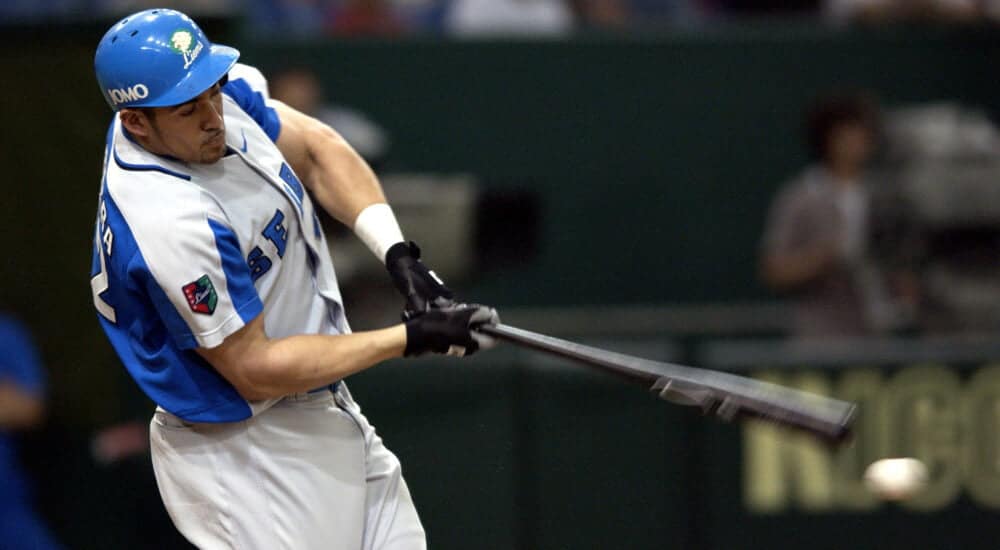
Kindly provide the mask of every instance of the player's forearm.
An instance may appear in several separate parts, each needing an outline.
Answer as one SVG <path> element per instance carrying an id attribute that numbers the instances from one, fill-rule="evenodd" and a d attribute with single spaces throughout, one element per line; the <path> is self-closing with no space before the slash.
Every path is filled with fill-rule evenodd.
<path id="1" fill-rule="evenodd" d="M 239 369 L 236 380 L 231 380 L 242 395 L 249 400 L 266 399 L 306 391 L 332 383 L 388 359 L 402 357 L 406 344 L 406 332 L 404 324 L 383 329 L 342 335 L 300 335 L 265 341 L 252 355 L 253 359 Z"/>
<path id="2" fill-rule="evenodd" d="M 493 347 L 492 339 L 475 331 L 478 327 L 488 324 L 496 325 L 499 321 L 495 311 L 484 306 L 472 305 L 458 305 L 453 307 L 426 312 L 402 324 L 383 329 L 340 335 L 301 335 L 270 339 L 264 329 L 264 316 L 260 315 L 226 338 L 223 343 L 212 348 L 197 348 L 197 352 L 221 374 L 246 400 L 260 400 L 302 392 L 327 385 L 386 360 L 403 356 L 416 356 L 430 352 L 437 353 L 470 354 L 483 347 Z"/>

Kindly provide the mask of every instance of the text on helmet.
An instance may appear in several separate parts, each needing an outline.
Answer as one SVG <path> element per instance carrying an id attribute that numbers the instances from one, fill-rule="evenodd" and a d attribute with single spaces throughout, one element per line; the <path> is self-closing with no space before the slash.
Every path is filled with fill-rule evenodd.
<path id="1" fill-rule="evenodd" d="M 108 89 L 108 94 L 115 106 L 123 103 L 128 103 L 148 97 L 149 93 L 147 86 L 141 83 L 126 88 Z"/>

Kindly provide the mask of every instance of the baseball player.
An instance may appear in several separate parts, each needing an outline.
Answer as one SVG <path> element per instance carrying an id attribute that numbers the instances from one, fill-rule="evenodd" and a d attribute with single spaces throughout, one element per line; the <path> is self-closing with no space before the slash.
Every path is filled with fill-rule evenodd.
<path id="1" fill-rule="evenodd" d="M 257 70 L 237 63 L 237 50 L 211 43 L 191 19 L 175 10 L 157 9 L 136 13 L 115 24 L 100 41 L 95 56 L 95 71 L 103 95 L 116 114 L 108 130 L 96 227 L 91 284 L 99 321 L 131 376 L 158 406 L 151 423 L 151 447 L 157 483 L 168 513 L 182 534 L 201 548 L 278 549 L 424 548 L 425 536 L 395 456 L 386 449 L 348 392 L 342 378 L 388 359 L 431 352 L 466 355 L 495 343 L 474 329 L 499 322 L 490 308 L 454 303 L 451 291 L 419 260 L 419 248 L 405 240 L 371 170 L 332 129 L 268 97 L 266 81 Z M 406 323 L 368 332 L 350 332 L 316 207 L 349 225 L 383 262 L 406 300 Z"/>

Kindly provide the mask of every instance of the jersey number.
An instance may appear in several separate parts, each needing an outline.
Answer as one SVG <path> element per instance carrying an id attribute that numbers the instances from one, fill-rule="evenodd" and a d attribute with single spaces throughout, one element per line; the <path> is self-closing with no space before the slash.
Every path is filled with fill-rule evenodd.
<path id="1" fill-rule="evenodd" d="M 103 299 L 100 295 L 108 289 L 109 281 L 106 266 L 106 256 L 111 257 L 114 235 L 106 223 L 107 215 L 105 203 L 102 199 L 99 210 L 99 220 L 95 234 L 95 252 L 98 256 L 99 264 L 99 270 L 91 279 L 91 286 L 95 308 L 104 317 L 110 322 L 115 323 L 116 319 L 115 309 Z"/>

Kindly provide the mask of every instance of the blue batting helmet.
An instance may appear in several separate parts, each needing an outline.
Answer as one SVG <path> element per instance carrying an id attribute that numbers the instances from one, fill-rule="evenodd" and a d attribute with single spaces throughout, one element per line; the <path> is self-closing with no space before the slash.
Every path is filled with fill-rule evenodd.
<path id="1" fill-rule="evenodd" d="M 101 40 L 95 54 L 95 71 L 103 96 L 114 111 L 124 108 L 172 106 L 187 102 L 205 91 L 227 74 L 240 56 L 235 48 L 210 43 L 203 32 L 191 18 L 180 12 L 168 9 L 151 9 L 132 14 L 111 27 Z"/>

